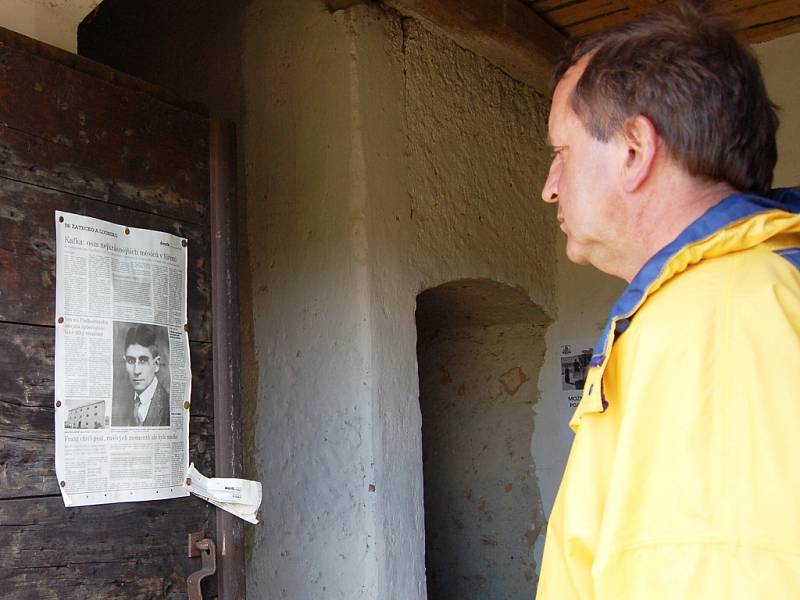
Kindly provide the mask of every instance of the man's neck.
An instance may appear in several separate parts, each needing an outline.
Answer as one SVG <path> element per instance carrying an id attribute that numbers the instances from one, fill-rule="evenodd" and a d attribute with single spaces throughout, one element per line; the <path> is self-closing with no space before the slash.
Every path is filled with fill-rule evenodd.
<path id="1" fill-rule="evenodd" d="M 663 177 L 662 181 L 650 186 L 641 199 L 631 242 L 633 249 L 626 260 L 621 263 L 620 276 L 630 282 L 649 259 L 672 241 L 692 223 L 707 211 L 728 196 L 737 191 L 725 182 L 704 182 L 682 173 L 678 176 Z"/>

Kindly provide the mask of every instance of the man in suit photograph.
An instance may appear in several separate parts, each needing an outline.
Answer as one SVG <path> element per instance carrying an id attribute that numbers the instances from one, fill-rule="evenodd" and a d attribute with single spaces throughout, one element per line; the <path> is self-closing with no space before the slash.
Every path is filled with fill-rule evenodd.
<path id="1" fill-rule="evenodd" d="M 138 324 L 129 328 L 125 336 L 123 361 L 129 386 L 125 386 L 115 394 L 112 412 L 112 426 L 169 426 L 169 392 L 162 386 L 157 376 L 161 366 L 161 355 L 159 351 L 155 327 L 147 324 Z"/>

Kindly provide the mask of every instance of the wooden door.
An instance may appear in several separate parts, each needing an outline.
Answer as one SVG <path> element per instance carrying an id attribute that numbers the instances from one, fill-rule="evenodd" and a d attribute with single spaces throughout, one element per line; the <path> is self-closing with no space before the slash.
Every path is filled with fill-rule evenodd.
<path id="1" fill-rule="evenodd" d="M 54 342 L 55 252 L 54 209 L 82 214 L 123 224 L 173 233 L 189 239 L 188 315 L 192 370 L 190 458 L 204 474 L 214 475 L 215 452 L 213 381 L 212 308 L 211 191 L 230 201 L 230 167 L 209 156 L 209 137 L 220 139 L 219 130 L 200 107 L 179 101 L 160 89 L 93 62 L 4 30 L 0 32 L 0 598 L 186 598 L 186 575 L 200 568 L 200 559 L 187 556 L 187 534 L 202 531 L 218 539 L 232 533 L 216 530 L 217 516 L 213 507 L 193 497 L 154 502 L 129 503 L 67 509 L 63 505 L 54 471 Z M 216 597 L 218 584 L 212 577 L 204 585 L 206 598 Z M 240 529 L 228 543 L 241 545 Z M 238 576 L 244 571 L 231 567 L 228 576 Z M 223 175 L 223 182 L 209 178 L 211 172 Z M 224 597 L 244 597 L 241 591 Z M 223 378 L 233 381 L 230 369 Z"/>

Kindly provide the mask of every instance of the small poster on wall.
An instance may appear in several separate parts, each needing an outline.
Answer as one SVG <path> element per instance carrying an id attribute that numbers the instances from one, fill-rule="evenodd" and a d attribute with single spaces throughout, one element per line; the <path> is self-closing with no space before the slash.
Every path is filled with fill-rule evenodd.
<path id="1" fill-rule="evenodd" d="M 129 227 L 83 216 L 55 211 L 56 238 L 55 451 L 56 472 L 65 507 L 188 496 L 184 483 L 188 465 L 189 406 L 191 391 L 191 372 L 187 331 L 187 240 L 167 233 Z"/>
<path id="2" fill-rule="evenodd" d="M 573 435 L 569 427 L 569 423 L 581 399 L 587 372 L 593 351 L 593 340 L 587 339 L 563 341 L 559 344 L 560 351 L 560 386 L 559 419 L 564 429 L 564 440 L 567 445 L 571 444 Z"/>

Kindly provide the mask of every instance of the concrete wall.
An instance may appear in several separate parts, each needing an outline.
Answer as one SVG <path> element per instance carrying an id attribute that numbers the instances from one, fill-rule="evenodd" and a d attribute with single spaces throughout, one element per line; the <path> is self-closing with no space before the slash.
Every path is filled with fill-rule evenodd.
<path id="1" fill-rule="evenodd" d="M 800 68 L 798 68 L 798 56 L 800 56 L 800 32 L 753 46 L 761 65 L 767 89 L 772 100 L 778 105 L 781 122 L 777 137 L 779 158 L 775 173 L 774 183 L 775 187 L 792 186 L 800 186 Z"/>

